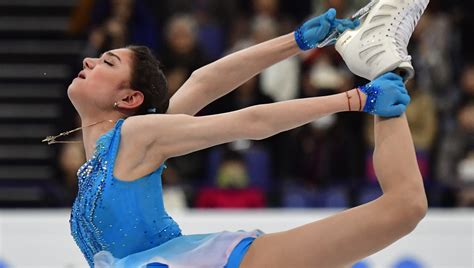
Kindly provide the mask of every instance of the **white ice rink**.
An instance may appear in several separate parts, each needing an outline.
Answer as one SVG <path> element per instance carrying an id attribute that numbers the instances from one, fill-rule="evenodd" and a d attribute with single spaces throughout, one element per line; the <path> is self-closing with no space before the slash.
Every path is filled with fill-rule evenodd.
<path id="1" fill-rule="evenodd" d="M 360 267 L 379 268 L 419 267 L 428 268 L 474 268 L 474 210 L 432 210 L 412 234 L 396 243 L 387 249 L 365 260 L 365 265 Z M 4 268 L 1 263 L 6 263 L 8 268 L 36 268 L 43 267 L 51 268 L 58 267 L 65 268 L 88 267 L 69 233 L 69 210 L 0 210 L 0 267 Z M 215 232 L 225 230 L 244 230 L 260 229 L 268 233 L 284 230 L 314 221 L 335 213 L 337 211 L 307 210 L 204 211 L 196 210 L 169 212 L 180 225 L 186 234 Z M 407 258 L 416 262 L 419 266 L 395 266 L 400 262 Z M 358 246 L 356 241 L 353 246 Z"/>

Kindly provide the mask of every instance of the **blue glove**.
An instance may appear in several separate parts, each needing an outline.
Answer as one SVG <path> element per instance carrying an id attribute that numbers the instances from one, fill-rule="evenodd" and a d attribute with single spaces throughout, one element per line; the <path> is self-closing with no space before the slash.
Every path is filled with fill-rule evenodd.
<path id="1" fill-rule="evenodd" d="M 307 21 L 294 32 L 295 38 L 297 43 L 301 50 L 308 50 L 316 47 L 319 43 L 327 38 L 329 34 L 336 30 L 341 33 L 348 29 L 354 29 L 359 26 L 360 23 L 359 20 L 340 19 L 336 19 L 336 10 L 332 8 L 325 13 L 317 17 L 311 19 Z"/>
<path id="2" fill-rule="evenodd" d="M 403 80 L 400 76 L 393 73 L 386 73 L 365 86 L 359 88 L 360 91 L 367 95 L 366 103 L 363 111 L 368 113 L 385 117 L 397 117 L 403 114 L 406 110 L 408 104 L 410 103 L 411 99 L 403 82 Z"/>

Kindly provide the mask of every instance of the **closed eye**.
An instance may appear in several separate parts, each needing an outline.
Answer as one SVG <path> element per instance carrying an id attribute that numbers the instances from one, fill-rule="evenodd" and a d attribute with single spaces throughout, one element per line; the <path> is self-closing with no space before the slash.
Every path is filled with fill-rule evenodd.
<path id="1" fill-rule="evenodd" d="M 106 60 L 104 60 L 104 64 L 105 63 L 110 66 L 114 66 L 112 63 Z"/>

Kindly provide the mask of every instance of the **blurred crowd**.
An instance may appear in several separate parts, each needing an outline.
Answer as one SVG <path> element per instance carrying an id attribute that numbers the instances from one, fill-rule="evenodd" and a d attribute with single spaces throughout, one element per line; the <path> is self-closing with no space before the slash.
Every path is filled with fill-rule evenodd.
<path id="1" fill-rule="evenodd" d="M 163 179 L 165 204 L 170 210 L 190 207 L 207 208 L 314 207 L 350 207 L 375 199 L 381 194 L 372 166 L 373 137 L 373 117 L 360 113 L 342 113 L 319 119 L 303 127 L 283 133 L 263 141 L 242 140 L 178 158 L 168 160 Z M 193 71 L 228 54 L 292 31 L 307 18 L 320 14 L 331 7 L 336 7 L 339 17 L 348 17 L 368 2 L 359 0 L 302 0 L 298 1 L 280 0 L 159 0 L 82 0 L 72 15 L 70 33 L 88 40 L 82 56 L 96 56 L 105 51 L 131 44 L 146 45 L 153 49 L 161 62 L 168 79 L 170 97 L 183 84 Z M 416 78 L 408 84 L 413 100 L 407 112 L 420 167 L 431 207 L 474 207 L 474 60 L 472 30 L 473 24 L 466 10 L 473 5 L 472 1 L 449 1 L 432 0 L 413 35 L 409 49 L 417 73 Z M 233 92 L 205 108 L 198 114 L 203 115 L 227 112 L 253 105 L 306 97 L 321 96 L 345 91 L 366 82 L 350 73 L 333 47 L 306 52 L 275 65 L 247 82 Z M 85 161 L 81 145 L 63 146 L 59 159 L 67 187 L 73 198 L 77 190 L 76 170 Z"/>

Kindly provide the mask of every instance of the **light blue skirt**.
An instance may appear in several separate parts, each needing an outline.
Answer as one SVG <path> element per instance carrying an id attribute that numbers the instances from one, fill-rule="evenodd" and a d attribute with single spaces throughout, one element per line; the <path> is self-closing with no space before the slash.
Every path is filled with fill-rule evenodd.
<path id="1" fill-rule="evenodd" d="M 159 263 L 167 266 L 171 268 L 189 268 L 193 267 L 210 268 L 224 267 L 227 263 L 230 255 L 239 242 L 246 238 L 255 238 L 264 234 L 260 231 L 257 230 L 249 232 L 242 231 L 234 232 L 228 232 L 226 231 L 218 233 L 191 235 L 184 235 L 173 239 L 161 245 L 148 250 L 136 253 L 120 259 L 115 258 L 109 251 L 101 251 L 94 256 L 94 268 L 122 268 L 137 267 L 144 268 L 149 264 Z"/>

